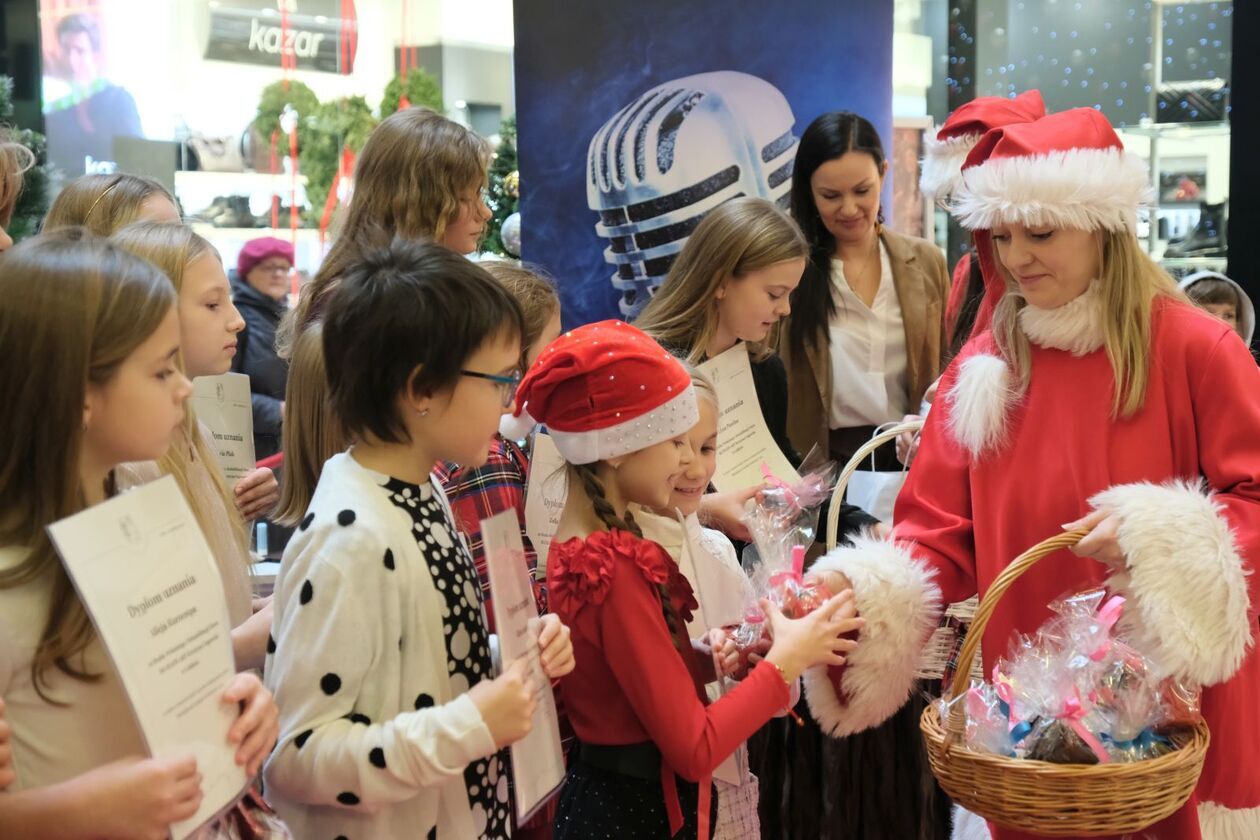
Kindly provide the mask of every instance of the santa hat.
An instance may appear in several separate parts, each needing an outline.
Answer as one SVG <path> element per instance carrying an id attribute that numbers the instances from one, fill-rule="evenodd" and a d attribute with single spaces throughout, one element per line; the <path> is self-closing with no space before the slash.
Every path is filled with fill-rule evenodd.
<path id="1" fill-rule="evenodd" d="M 505 437 L 522 438 L 535 423 L 544 425 L 560 452 L 570 464 L 587 464 L 632 453 L 686 433 L 700 418 L 691 378 L 679 361 L 643 332 L 621 321 L 610 320 L 581 326 L 559 337 L 545 348 L 518 387 L 514 414 L 500 426 Z"/>
<path id="2" fill-rule="evenodd" d="M 1119 137 L 1100 110 L 1080 108 L 1049 115 L 1031 122 L 1010 125 L 988 131 L 969 154 L 963 166 L 961 182 L 951 201 L 951 212 L 964 228 L 972 229 L 985 283 L 985 294 L 972 335 L 987 329 L 1005 289 L 1005 280 L 994 260 L 990 230 L 995 224 L 1016 223 L 1026 226 L 1135 233 L 1138 208 L 1153 197 L 1147 167 L 1141 158 L 1125 151 Z"/>
<path id="3" fill-rule="evenodd" d="M 963 164 L 971 150 L 989 130 L 1011 124 L 1029 122 L 1045 116 L 1046 110 L 1040 91 L 1030 90 L 1011 98 L 994 96 L 977 98 L 957 108 L 937 131 L 935 138 L 927 137 L 919 187 L 925 195 L 935 199 L 945 199 L 957 189 Z"/>

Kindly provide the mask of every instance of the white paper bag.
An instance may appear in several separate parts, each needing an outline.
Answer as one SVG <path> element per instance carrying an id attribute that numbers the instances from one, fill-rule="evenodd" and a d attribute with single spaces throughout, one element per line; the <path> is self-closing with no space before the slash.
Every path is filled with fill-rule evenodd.
<path id="1" fill-rule="evenodd" d="M 848 503 L 856 506 L 883 522 L 891 525 L 896 500 L 905 482 L 908 472 L 907 468 L 895 471 L 855 471 L 850 480 L 846 490 L 846 499 Z M 885 424 L 874 431 L 876 435 L 896 424 Z M 870 464 L 873 468 L 875 462 L 875 457 L 872 453 Z"/>

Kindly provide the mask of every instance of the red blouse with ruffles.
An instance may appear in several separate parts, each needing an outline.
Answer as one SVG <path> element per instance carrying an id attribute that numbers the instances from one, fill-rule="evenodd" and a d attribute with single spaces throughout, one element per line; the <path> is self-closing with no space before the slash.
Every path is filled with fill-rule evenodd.
<path id="1" fill-rule="evenodd" d="M 684 622 L 696 604 L 690 585 L 668 553 L 655 543 L 618 529 L 551 544 L 548 560 L 548 589 L 552 609 L 571 630 L 576 669 L 561 681 L 562 696 L 578 738 L 588 744 L 623 745 L 652 740 L 676 775 L 698 783 L 790 700 L 787 685 L 773 664 L 762 662 L 736 688 L 710 706 L 699 698 L 694 677 L 699 668 L 688 647 L 686 661 L 675 645 L 663 615 L 659 586 L 663 584 L 674 602 L 675 610 Z"/>

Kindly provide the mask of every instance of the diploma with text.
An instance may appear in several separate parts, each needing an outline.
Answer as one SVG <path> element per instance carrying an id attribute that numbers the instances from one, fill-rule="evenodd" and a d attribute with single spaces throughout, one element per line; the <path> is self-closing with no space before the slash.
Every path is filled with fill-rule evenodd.
<path id="1" fill-rule="evenodd" d="M 227 373 L 222 375 L 197 377 L 193 382 L 192 404 L 199 421 L 209 429 L 215 453 L 230 486 L 255 468 L 252 403 L 249 376 L 237 373 Z"/>

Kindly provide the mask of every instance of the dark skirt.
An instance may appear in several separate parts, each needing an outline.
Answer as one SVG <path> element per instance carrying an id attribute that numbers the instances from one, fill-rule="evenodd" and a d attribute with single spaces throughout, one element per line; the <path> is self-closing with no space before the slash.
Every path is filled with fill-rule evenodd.
<path id="1" fill-rule="evenodd" d="M 931 774 L 918 722 L 927 701 L 916 690 L 907 704 L 880 727 L 840 739 L 826 737 L 810 715 L 804 699 L 795 708 L 805 724 L 799 727 L 790 717 L 774 719 L 749 741 L 750 767 L 760 782 L 759 816 L 764 840 L 854 840 L 948 840 L 950 833 L 950 803 Z"/>
<path id="2" fill-rule="evenodd" d="M 684 823 L 680 832 L 671 838 L 660 779 L 647 780 L 595 767 L 580 760 L 573 760 L 559 797 L 553 836 L 554 840 L 622 840 L 628 838 L 647 840 L 697 840 L 698 785 L 677 778 L 677 786 Z M 712 794 L 710 826 L 716 825 L 718 795 L 715 788 Z"/>

